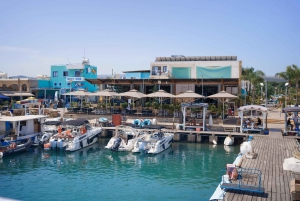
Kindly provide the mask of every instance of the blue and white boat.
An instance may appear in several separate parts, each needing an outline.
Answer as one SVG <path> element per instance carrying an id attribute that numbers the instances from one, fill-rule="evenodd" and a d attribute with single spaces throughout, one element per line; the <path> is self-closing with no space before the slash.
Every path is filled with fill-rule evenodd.
<path id="1" fill-rule="evenodd" d="M 42 135 L 42 123 L 43 123 L 46 116 L 42 115 L 26 115 L 24 116 L 1 116 L 0 119 L 0 139 L 2 139 L 7 142 L 14 141 L 24 141 L 30 138 L 31 138 L 33 144 L 37 144 L 39 143 L 39 139 Z"/>

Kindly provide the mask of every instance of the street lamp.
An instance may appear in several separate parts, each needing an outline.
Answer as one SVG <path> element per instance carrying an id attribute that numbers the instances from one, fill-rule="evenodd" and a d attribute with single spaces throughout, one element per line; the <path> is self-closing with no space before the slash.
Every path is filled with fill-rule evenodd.
<path id="1" fill-rule="evenodd" d="M 277 87 L 275 87 L 275 105 L 277 101 L 276 90 L 277 92 Z"/>
<path id="2" fill-rule="evenodd" d="M 260 83 L 261 89 L 261 100 L 263 100 L 262 89 L 264 85 L 263 83 Z"/>
<path id="3" fill-rule="evenodd" d="M 289 84 L 288 82 L 286 83 L 285 84 L 286 89 L 285 98 L 285 108 L 287 105 L 287 88 Z"/>

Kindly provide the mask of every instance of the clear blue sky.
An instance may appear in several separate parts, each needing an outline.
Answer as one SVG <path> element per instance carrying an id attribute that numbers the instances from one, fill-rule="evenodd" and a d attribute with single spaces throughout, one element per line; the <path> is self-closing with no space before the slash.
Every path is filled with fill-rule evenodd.
<path id="1" fill-rule="evenodd" d="M 161 0 L 147 0 L 79 1 L 57 0 L 45 1 L 30 1 L 0 0 L 0 71 L 8 73 L 9 76 L 20 75 L 35 76 L 39 74 L 45 74 L 50 75 L 50 66 L 54 64 L 81 63 L 84 53 L 84 48 L 86 58 L 90 59 L 90 63 L 98 67 L 98 74 L 109 74 L 113 71 L 119 73 L 130 70 L 150 69 L 150 62 L 154 61 L 156 56 L 170 56 L 176 54 L 188 56 L 227 56 L 236 55 L 243 63 L 243 67 L 253 67 L 257 70 L 262 70 L 267 76 L 273 76 L 277 72 L 285 71 L 285 67 L 292 64 L 300 65 L 300 25 L 300 1 L 296 0 L 281 1 L 273 0 L 245 0 L 207 1 L 197 0 L 193 1 L 171 0 L 167 1 Z"/>

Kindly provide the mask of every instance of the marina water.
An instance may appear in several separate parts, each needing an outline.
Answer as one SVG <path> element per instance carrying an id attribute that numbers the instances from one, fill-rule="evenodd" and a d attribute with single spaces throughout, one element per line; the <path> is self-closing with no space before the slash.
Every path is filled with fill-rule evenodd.
<path id="1" fill-rule="evenodd" d="M 144 154 L 136 154 L 124 152 L 113 153 L 104 148 L 109 139 L 101 139 L 96 144 L 78 151 L 70 153 L 50 151 L 46 152 L 39 148 L 31 149 L 29 152 L 13 155 L 0 159 L 0 197 L 10 198 L 27 201 L 38 200 L 48 201 L 59 200 L 78 200 L 82 201 L 101 200 L 120 200 L 124 201 L 147 200 L 151 201 L 156 200 L 181 200 L 209 200 L 221 179 L 219 173 L 221 169 L 225 167 L 227 163 L 232 163 L 239 152 L 239 146 L 225 147 L 221 144 L 216 146 L 206 143 L 198 143 L 174 142 L 171 148 L 157 155 L 151 156 Z"/>

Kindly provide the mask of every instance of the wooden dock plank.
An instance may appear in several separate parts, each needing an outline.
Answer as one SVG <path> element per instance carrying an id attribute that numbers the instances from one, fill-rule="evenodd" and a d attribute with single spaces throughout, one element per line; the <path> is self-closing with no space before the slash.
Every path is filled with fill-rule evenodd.
<path id="1" fill-rule="evenodd" d="M 294 148 L 296 145 L 295 139 L 287 138 L 280 139 L 276 138 L 269 138 L 265 137 L 255 136 L 252 142 L 252 146 L 254 147 L 254 151 L 259 154 L 256 159 L 244 159 L 244 160 L 241 166 L 243 168 L 252 168 L 261 170 L 262 174 L 261 181 L 262 187 L 266 188 L 265 189 L 265 194 L 263 195 L 257 193 L 241 192 L 238 193 L 233 191 L 226 193 L 225 200 L 244 200 L 248 201 L 275 200 L 292 200 L 290 192 L 289 183 L 292 178 L 299 177 L 300 180 L 300 174 L 295 176 L 291 174 L 291 172 L 283 170 L 282 165 L 285 158 L 292 157 L 294 153 Z M 253 181 L 246 181 L 245 184 L 254 184 Z"/>

